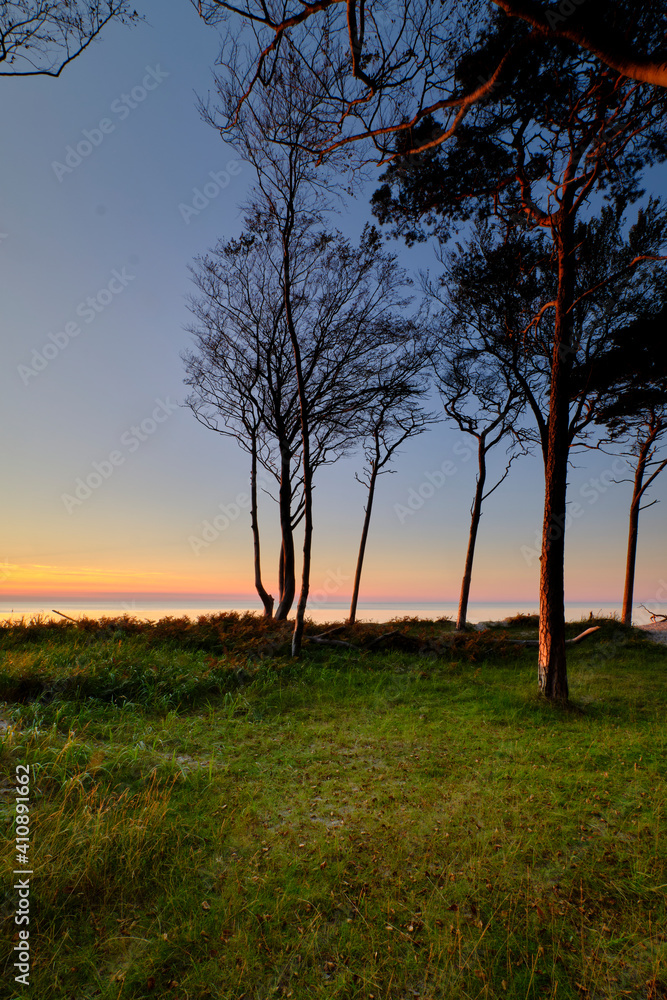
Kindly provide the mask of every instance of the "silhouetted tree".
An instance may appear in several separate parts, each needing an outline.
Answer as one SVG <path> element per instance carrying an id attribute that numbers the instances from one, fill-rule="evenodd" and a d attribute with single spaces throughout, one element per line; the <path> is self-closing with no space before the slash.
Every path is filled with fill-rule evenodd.
<path id="1" fill-rule="evenodd" d="M 563 698 L 567 683 L 565 668 L 563 570 L 567 462 L 570 445 L 584 436 L 595 417 L 597 408 L 620 385 L 618 364 L 608 362 L 615 349 L 614 333 L 645 311 L 645 294 L 661 279 L 648 267 L 661 259 L 667 236 L 667 221 L 663 207 L 652 200 L 627 233 L 622 203 L 601 209 L 599 218 L 579 222 L 571 234 L 572 257 L 567 266 L 572 269 L 567 343 L 558 334 L 556 306 L 562 278 L 562 249 L 554 248 L 546 226 L 532 229 L 519 225 L 517 216 L 480 224 L 467 245 L 440 254 L 445 267 L 440 295 L 446 304 L 452 289 L 456 307 L 491 376 L 501 385 L 510 371 L 534 416 L 545 463 L 545 512 L 541 566 L 541 624 L 540 687 L 551 696 Z M 420 238 L 413 213 L 407 211 L 405 223 L 411 238 Z M 554 396 L 554 369 L 560 372 L 560 398 Z M 558 414 L 557 435 L 554 428 L 554 411 Z"/>
<path id="2" fill-rule="evenodd" d="M 466 285 L 466 292 L 451 287 L 449 301 L 454 311 L 443 314 L 444 329 L 440 330 L 440 340 L 432 356 L 436 374 L 436 380 L 445 413 L 462 431 L 476 439 L 478 466 L 474 496 L 471 507 L 471 520 L 456 623 L 457 630 L 465 630 L 475 550 L 483 503 L 505 480 L 516 457 L 526 453 L 533 436 L 521 421 L 526 404 L 525 394 L 512 369 L 489 365 L 489 360 L 476 338 L 470 322 L 474 307 Z M 507 460 L 505 470 L 492 486 L 487 486 L 487 467 L 489 452 L 503 441 L 507 444 Z"/>
<path id="3" fill-rule="evenodd" d="M 534 0 L 491 0 L 494 4 L 510 16 L 519 18 L 529 24 L 538 37 L 545 37 L 556 42 L 566 40 L 577 45 L 620 74 L 637 81 L 667 87 L 667 64 L 664 51 L 664 36 L 655 38 L 655 19 L 665 19 L 667 8 L 663 3 L 640 4 L 628 0 L 612 2 L 608 0 L 587 0 L 545 8 Z M 657 51 L 654 46 L 656 41 L 660 47 Z"/>
<path id="4" fill-rule="evenodd" d="M 255 180 L 250 207 L 250 216 L 261 220 L 262 240 L 270 250 L 271 267 L 276 277 L 282 305 L 281 323 L 292 352 L 291 375 L 299 418 L 304 543 L 301 584 L 292 645 L 293 656 L 300 652 L 309 586 L 313 528 L 312 495 L 318 434 L 326 427 L 333 440 L 351 441 L 358 417 L 372 401 L 369 376 L 385 357 L 412 337 L 394 311 L 405 307 L 405 277 L 392 256 L 382 251 L 382 241 L 374 228 L 367 227 L 358 248 L 325 228 L 324 216 L 331 208 L 331 184 L 317 170 L 305 150 L 321 126 L 317 114 L 321 107 L 321 87 L 332 75 L 325 50 L 320 51 L 307 71 L 289 59 L 278 69 L 272 87 L 256 93 L 242 107 L 229 134 L 243 158 L 252 165 Z M 217 127 L 236 100 L 234 75 L 218 87 L 219 108 L 203 107 L 204 118 Z M 327 390 L 313 395 L 313 375 L 319 371 L 328 373 Z"/>
<path id="5" fill-rule="evenodd" d="M 630 507 L 622 617 L 624 624 L 631 624 L 640 511 L 658 502 L 642 504 L 648 491 L 667 464 L 667 458 L 660 458 L 660 451 L 667 439 L 667 306 L 662 304 L 667 297 L 667 280 L 663 279 L 645 290 L 643 315 L 616 333 L 613 348 L 604 360 L 604 366 L 592 377 L 606 386 L 615 381 L 614 392 L 607 392 L 605 402 L 596 415 L 596 423 L 605 425 L 608 438 L 597 445 L 603 449 L 605 444 L 628 440 L 629 447 L 622 452 L 634 462 L 633 486 Z"/>
<path id="6" fill-rule="evenodd" d="M 295 595 L 294 530 L 303 518 L 305 509 L 300 400 L 290 333 L 285 316 L 282 240 L 275 217 L 257 206 L 240 239 L 219 244 L 213 252 L 197 260 L 193 274 L 201 294 L 190 302 L 198 323 L 193 327 L 198 352 L 186 355 L 187 383 L 194 389 L 187 401 L 198 419 L 208 427 L 235 438 L 251 456 L 251 524 L 253 528 L 256 587 L 268 615 L 273 601 L 261 582 L 259 531 L 257 523 L 256 470 L 259 463 L 277 480 L 281 535 L 279 619 L 287 617 Z M 310 444 L 308 462 L 311 478 L 319 466 L 332 462 L 357 444 L 366 410 L 381 390 L 373 381 L 376 368 L 393 345 L 411 336 L 409 326 L 393 318 L 389 310 L 401 303 L 402 272 L 382 248 L 377 232 L 369 227 L 356 247 L 337 233 L 309 227 L 312 219 L 296 214 L 290 257 L 290 309 L 293 331 L 299 339 L 302 385 Z"/>
<path id="7" fill-rule="evenodd" d="M 633 480 L 633 489 L 630 507 L 626 567 L 622 611 L 622 621 L 629 625 L 632 621 L 632 613 L 639 521 L 640 511 L 659 502 L 655 500 L 642 506 L 642 501 L 651 485 L 667 465 L 667 458 L 661 459 L 657 456 L 667 437 L 667 402 L 659 407 L 651 407 L 634 418 L 635 434 L 630 454 L 635 458 L 635 472 Z"/>
<path id="8" fill-rule="evenodd" d="M 0 76 L 45 76 L 58 77 L 66 66 L 79 56 L 110 22 L 130 23 L 140 19 L 138 13 L 124 0 L 16 0 L 0 3 Z"/>
<path id="9" fill-rule="evenodd" d="M 399 448 L 406 440 L 423 432 L 435 420 L 419 403 L 429 387 L 423 373 L 426 362 L 426 353 L 418 347 L 416 351 L 401 352 L 398 356 L 392 356 L 373 372 L 369 373 L 370 400 L 362 419 L 362 428 L 366 465 L 361 475 L 356 475 L 357 480 L 368 489 L 348 622 L 355 623 L 360 584 L 377 482 L 381 474 L 393 471 L 388 467 Z"/>

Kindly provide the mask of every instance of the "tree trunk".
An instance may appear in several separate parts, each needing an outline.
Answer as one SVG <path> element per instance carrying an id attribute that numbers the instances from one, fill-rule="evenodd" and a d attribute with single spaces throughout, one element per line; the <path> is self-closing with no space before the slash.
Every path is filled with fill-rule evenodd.
<path id="1" fill-rule="evenodd" d="M 257 499 L 257 455 L 256 442 L 253 437 L 251 457 L 251 523 L 253 538 L 255 587 L 264 607 L 264 616 L 271 618 L 273 613 L 274 599 L 265 589 L 262 582 L 261 570 L 260 541 L 257 513 L 258 504 Z"/>
<path id="2" fill-rule="evenodd" d="M 284 553 L 284 547 L 281 541 L 281 544 L 279 554 L 278 580 L 279 586 L 279 603 L 282 599 L 284 594 L 284 580 L 285 576 Z"/>
<path id="3" fill-rule="evenodd" d="M 307 403 L 300 348 L 291 310 L 291 266 L 289 241 L 293 219 L 293 207 L 290 205 L 290 214 L 283 236 L 283 264 L 285 316 L 293 351 L 299 399 L 302 442 L 304 504 L 304 537 L 301 587 L 298 602 L 292 639 L 292 657 L 297 658 L 301 652 L 305 613 L 309 589 L 313 525 L 312 516 L 312 471 L 310 459 L 310 445 Z"/>
<path id="4" fill-rule="evenodd" d="M 540 690 L 549 700 L 568 701 L 568 685 L 565 646 L 564 579 L 564 552 L 569 441 L 569 374 L 573 355 L 571 306 L 574 298 L 573 231 L 572 195 L 567 187 L 563 197 L 565 203 L 560 210 L 556 238 L 558 253 L 558 281 L 545 464 L 545 494 L 540 577 L 540 602 L 538 680 Z"/>
<path id="5" fill-rule="evenodd" d="M 291 508 L 291 475 L 289 455 L 283 447 L 281 462 L 281 477 L 279 491 L 279 506 L 281 533 L 281 547 L 282 587 L 279 604 L 275 616 L 276 620 L 286 620 L 293 603 L 296 589 L 295 580 L 295 563 Z"/>
<path id="6" fill-rule="evenodd" d="M 369 490 L 362 531 L 355 574 L 354 583 L 349 615 L 349 623 L 353 625 L 356 619 L 356 614 L 360 582 L 366 546 L 370 522 L 375 489 L 377 477 L 377 458 L 372 467 L 369 484 Z"/>
<path id="7" fill-rule="evenodd" d="M 485 443 L 481 435 L 478 441 L 478 475 L 473 505 L 471 511 L 471 519 L 469 537 L 459 603 L 456 627 L 457 631 L 465 629 L 476 541 L 481 514 L 481 510 L 486 476 Z"/>
<path id="8" fill-rule="evenodd" d="M 635 474 L 632 499 L 630 509 L 626 568 L 622 613 L 622 620 L 624 624 L 631 625 L 637 547 L 639 518 L 641 499 L 643 492 L 643 481 L 650 444 L 648 440 L 642 443 Z"/>

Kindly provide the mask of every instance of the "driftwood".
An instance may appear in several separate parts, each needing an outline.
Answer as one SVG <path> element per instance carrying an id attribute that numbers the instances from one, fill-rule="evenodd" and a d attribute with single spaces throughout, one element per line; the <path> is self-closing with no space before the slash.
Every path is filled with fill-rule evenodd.
<path id="1" fill-rule="evenodd" d="M 599 625 L 588 629 L 573 638 L 565 640 L 566 645 L 571 645 L 576 644 L 582 641 L 587 637 L 600 629 Z M 510 641 L 518 645 L 535 647 L 539 646 L 539 640 L 519 640 L 511 639 Z"/>
<path id="2" fill-rule="evenodd" d="M 652 612 L 642 604 L 640 607 L 648 613 L 650 617 L 651 622 L 655 623 L 660 622 L 667 622 L 667 614 L 664 614 L 656 612 Z"/>
<path id="3" fill-rule="evenodd" d="M 60 612 L 56 609 L 52 609 L 52 612 L 57 614 L 64 618 L 73 622 L 78 625 L 78 621 Z"/>
<path id="4" fill-rule="evenodd" d="M 346 641 L 333 639 L 328 639 L 320 637 L 314 637 L 308 637 L 309 641 L 315 643 L 323 645 L 346 648 L 358 650 L 362 647 Z"/>
<path id="5" fill-rule="evenodd" d="M 421 650 L 424 644 L 420 640 L 401 632 L 395 630 L 383 634 L 370 641 L 364 648 L 369 649 L 377 646 L 384 641 L 390 640 L 394 640 L 391 644 L 392 649 L 400 651 L 405 651 L 409 652 Z"/>
<path id="6" fill-rule="evenodd" d="M 367 650 L 376 649 L 383 643 L 388 643 L 391 651 L 408 652 L 422 652 L 429 645 L 416 638 L 395 630 L 383 634 L 362 645 L 342 640 L 325 638 L 323 637 L 342 630 L 342 626 L 316 636 L 309 637 L 309 641 L 318 644 L 357 650 Z"/>

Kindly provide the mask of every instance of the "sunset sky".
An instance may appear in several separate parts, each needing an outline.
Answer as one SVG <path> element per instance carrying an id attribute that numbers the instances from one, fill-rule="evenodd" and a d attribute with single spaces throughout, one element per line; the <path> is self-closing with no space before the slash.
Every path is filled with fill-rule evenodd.
<path id="1" fill-rule="evenodd" d="M 57 79 L 2 79 L 1 124 L 3 140 L 0 242 L 4 363 L 2 371 L 4 506 L 0 570 L 2 609 L 22 600 L 110 600 L 119 606 L 140 599 L 253 599 L 252 550 L 247 501 L 248 460 L 234 443 L 201 427 L 185 407 L 181 353 L 189 347 L 187 296 L 193 291 L 187 268 L 194 255 L 241 231 L 240 205 L 252 180 L 251 171 L 198 115 L 194 100 L 208 91 L 220 42 L 186 0 L 142 0 L 137 6 L 147 23 L 131 29 L 113 26 Z M 452 601 L 458 598 L 475 472 L 475 458 L 464 455 L 472 440 L 443 423 L 405 446 L 390 474 L 381 478 L 362 584 L 362 601 Z M 579 505 L 567 536 L 567 601 L 621 601 L 630 485 L 609 483 L 624 476 L 608 455 L 574 455 L 569 497 Z M 536 457 L 520 460 L 484 509 L 470 600 L 537 602 L 543 463 Z M 340 602 L 349 596 L 363 514 L 364 492 L 353 476 L 362 466 L 358 456 L 317 472 L 312 589 Z M 663 502 L 642 512 L 635 603 L 667 603 L 667 505 Z M 277 592 L 278 523 L 275 503 L 265 498 L 260 511 L 266 584 Z M 353 238 L 367 219 L 370 187 L 333 222 Z M 410 250 L 395 244 L 402 263 L 411 269 L 438 267 L 431 245 Z M 667 171 L 652 171 L 646 189 L 660 194 Z M 442 486 L 428 486 L 447 460 L 455 467 Z M 667 499 L 667 472 L 648 499 Z M 491 466 L 504 468 L 504 455 L 498 454 Z"/>

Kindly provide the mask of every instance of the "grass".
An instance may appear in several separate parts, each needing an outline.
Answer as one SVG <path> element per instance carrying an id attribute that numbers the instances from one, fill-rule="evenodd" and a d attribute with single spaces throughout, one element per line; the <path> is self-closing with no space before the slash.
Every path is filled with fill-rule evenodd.
<path id="1" fill-rule="evenodd" d="M 451 638 L 449 623 L 406 620 L 391 627 L 420 640 L 428 655 L 308 646 L 297 665 L 282 650 L 290 630 L 247 616 L 219 616 L 190 623 L 96 622 L 7 626 L 0 633 L 0 694 L 8 727 L 0 739 L 0 772 L 12 776 L 19 762 L 32 766 L 31 991 L 41 998 L 265 1000 L 272 997 L 404 1000 L 408 998 L 667 998 L 667 880 L 664 839 L 667 648 L 648 643 L 613 620 L 569 654 L 571 708 L 555 709 L 536 695 L 535 651 L 513 646 L 512 636 L 534 634 L 535 622 L 521 619 L 499 633 Z M 13 842 L 10 834 L 2 856 L 5 938 L 14 935 Z M 13 819 L 13 780 L 0 780 L 0 811 Z M 4 997 L 22 996 L 28 991 L 14 983 L 10 960 L 4 970 Z M 359 626 L 347 637 L 363 643 L 374 627 Z"/>

